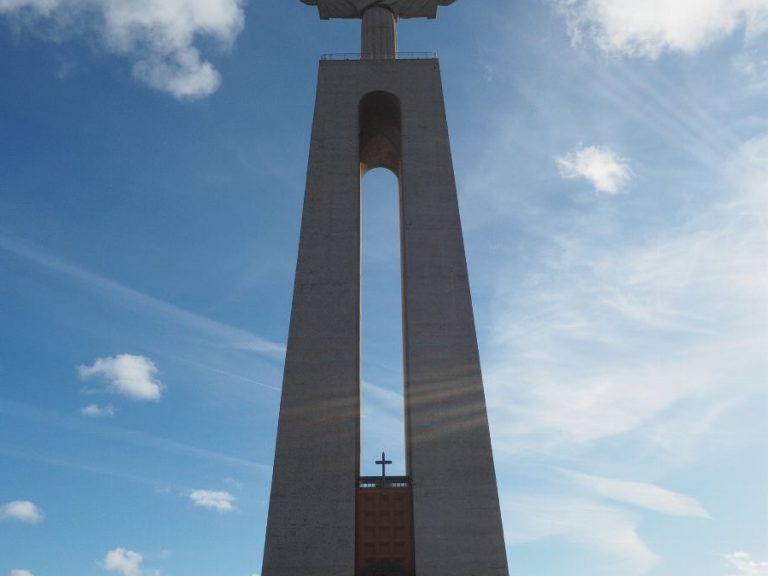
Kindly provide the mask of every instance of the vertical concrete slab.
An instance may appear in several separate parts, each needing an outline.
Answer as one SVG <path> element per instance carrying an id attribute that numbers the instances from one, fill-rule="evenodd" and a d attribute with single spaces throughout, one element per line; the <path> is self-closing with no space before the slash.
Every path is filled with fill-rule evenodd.
<path id="1" fill-rule="evenodd" d="M 353 98 L 320 69 L 312 133 L 300 241 L 286 359 L 262 575 L 267 576 L 353 576 L 354 569 L 356 477 L 358 473 L 359 367 L 360 171 L 358 158 L 357 111 Z"/>
<path id="2" fill-rule="evenodd" d="M 402 67 L 408 88 L 400 92 L 403 113 L 402 208 L 402 229 L 403 237 L 407 439 L 414 498 L 416 569 L 417 576 L 507 576 L 508 572 L 491 445 L 456 190 L 440 76 L 436 60 L 409 63 Z"/>

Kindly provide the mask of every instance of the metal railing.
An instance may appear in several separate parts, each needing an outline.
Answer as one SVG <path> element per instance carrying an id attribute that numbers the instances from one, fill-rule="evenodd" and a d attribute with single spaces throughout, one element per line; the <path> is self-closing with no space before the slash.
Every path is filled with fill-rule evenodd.
<path id="1" fill-rule="evenodd" d="M 397 52 L 395 59 L 402 60 L 411 60 L 434 59 L 438 58 L 436 52 Z M 326 61 L 342 61 L 359 60 L 363 59 L 361 53 L 330 53 L 321 55 L 321 60 Z M 374 58 L 365 58 L 365 60 L 378 60 Z M 388 60 L 392 58 L 382 58 L 379 60 Z"/>
<path id="2" fill-rule="evenodd" d="M 389 476 L 385 477 L 379 476 L 363 476 L 358 478 L 357 482 L 358 488 L 402 488 L 409 487 L 411 483 L 410 477 L 404 476 Z"/>

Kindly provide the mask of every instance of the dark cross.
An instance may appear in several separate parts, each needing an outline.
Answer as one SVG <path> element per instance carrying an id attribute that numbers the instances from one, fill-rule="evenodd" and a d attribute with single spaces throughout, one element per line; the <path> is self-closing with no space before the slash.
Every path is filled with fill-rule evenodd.
<path id="1" fill-rule="evenodd" d="M 382 452 L 382 459 L 378 461 L 374 462 L 378 465 L 382 465 L 382 481 L 385 479 L 386 475 L 386 465 L 391 464 L 392 464 L 392 461 L 388 460 L 386 460 L 385 453 L 386 452 Z"/>

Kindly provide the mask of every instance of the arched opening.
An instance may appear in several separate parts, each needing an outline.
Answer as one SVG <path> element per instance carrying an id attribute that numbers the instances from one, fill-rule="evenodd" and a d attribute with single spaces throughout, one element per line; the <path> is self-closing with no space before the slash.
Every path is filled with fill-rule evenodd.
<path id="1" fill-rule="evenodd" d="M 363 97 L 359 109 L 361 193 L 361 320 L 360 368 L 361 380 L 361 461 L 356 497 L 356 575 L 363 576 L 378 574 L 412 574 L 414 565 L 413 502 L 410 481 L 407 477 L 408 462 L 405 425 L 404 384 L 402 237 L 401 217 L 402 193 L 400 182 L 402 151 L 401 111 L 399 99 L 388 92 L 372 92 Z M 382 465 L 386 465 L 386 479 Z"/>
<path id="2" fill-rule="evenodd" d="M 399 176 L 402 155 L 401 112 L 399 98 L 388 92 L 371 92 L 361 99 L 359 110 L 359 125 L 361 176 L 361 385 L 361 476 L 380 476 L 383 470 L 376 463 L 383 450 L 392 462 L 386 473 L 392 476 L 406 475 L 406 451 L 403 390 L 403 347 L 400 200 Z"/>
<path id="3" fill-rule="evenodd" d="M 362 184 L 361 283 L 361 476 L 381 476 L 381 466 L 375 464 L 384 450 L 391 463 L 386 470 L 388 476 L 404 476 L 406 472 L 403 384 L 402 288 L 400 226 L 400 195 L 398 178 L 388 169 L 374 169 L 366 175 Z"/>
<path id="4" fill-rule="evenodd" d="M 374 168 L 387 168 L 399 175 L 402 153 L 401 120 L 401 109 L 399 99 L 391 93 L 378 91 L 370 93 L 364 96 L 361 101 L 359 110 L 360 142 L 360 157 L 362 174 Z"/>

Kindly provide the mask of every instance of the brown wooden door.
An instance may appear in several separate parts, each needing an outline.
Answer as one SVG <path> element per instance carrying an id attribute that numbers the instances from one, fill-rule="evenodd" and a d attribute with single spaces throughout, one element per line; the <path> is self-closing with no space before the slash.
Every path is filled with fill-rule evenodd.
<path id="1" fill-rule="evenodd" d="M 377 568 L 391 567 L 387 572 L 400 572 L 405 575 L 414 576 L 413 513 L 411 487 L 364 488 L 357 489 L 356 523 L 356 576 L 364 576 L 368 573 L 377 574 Z"/>

